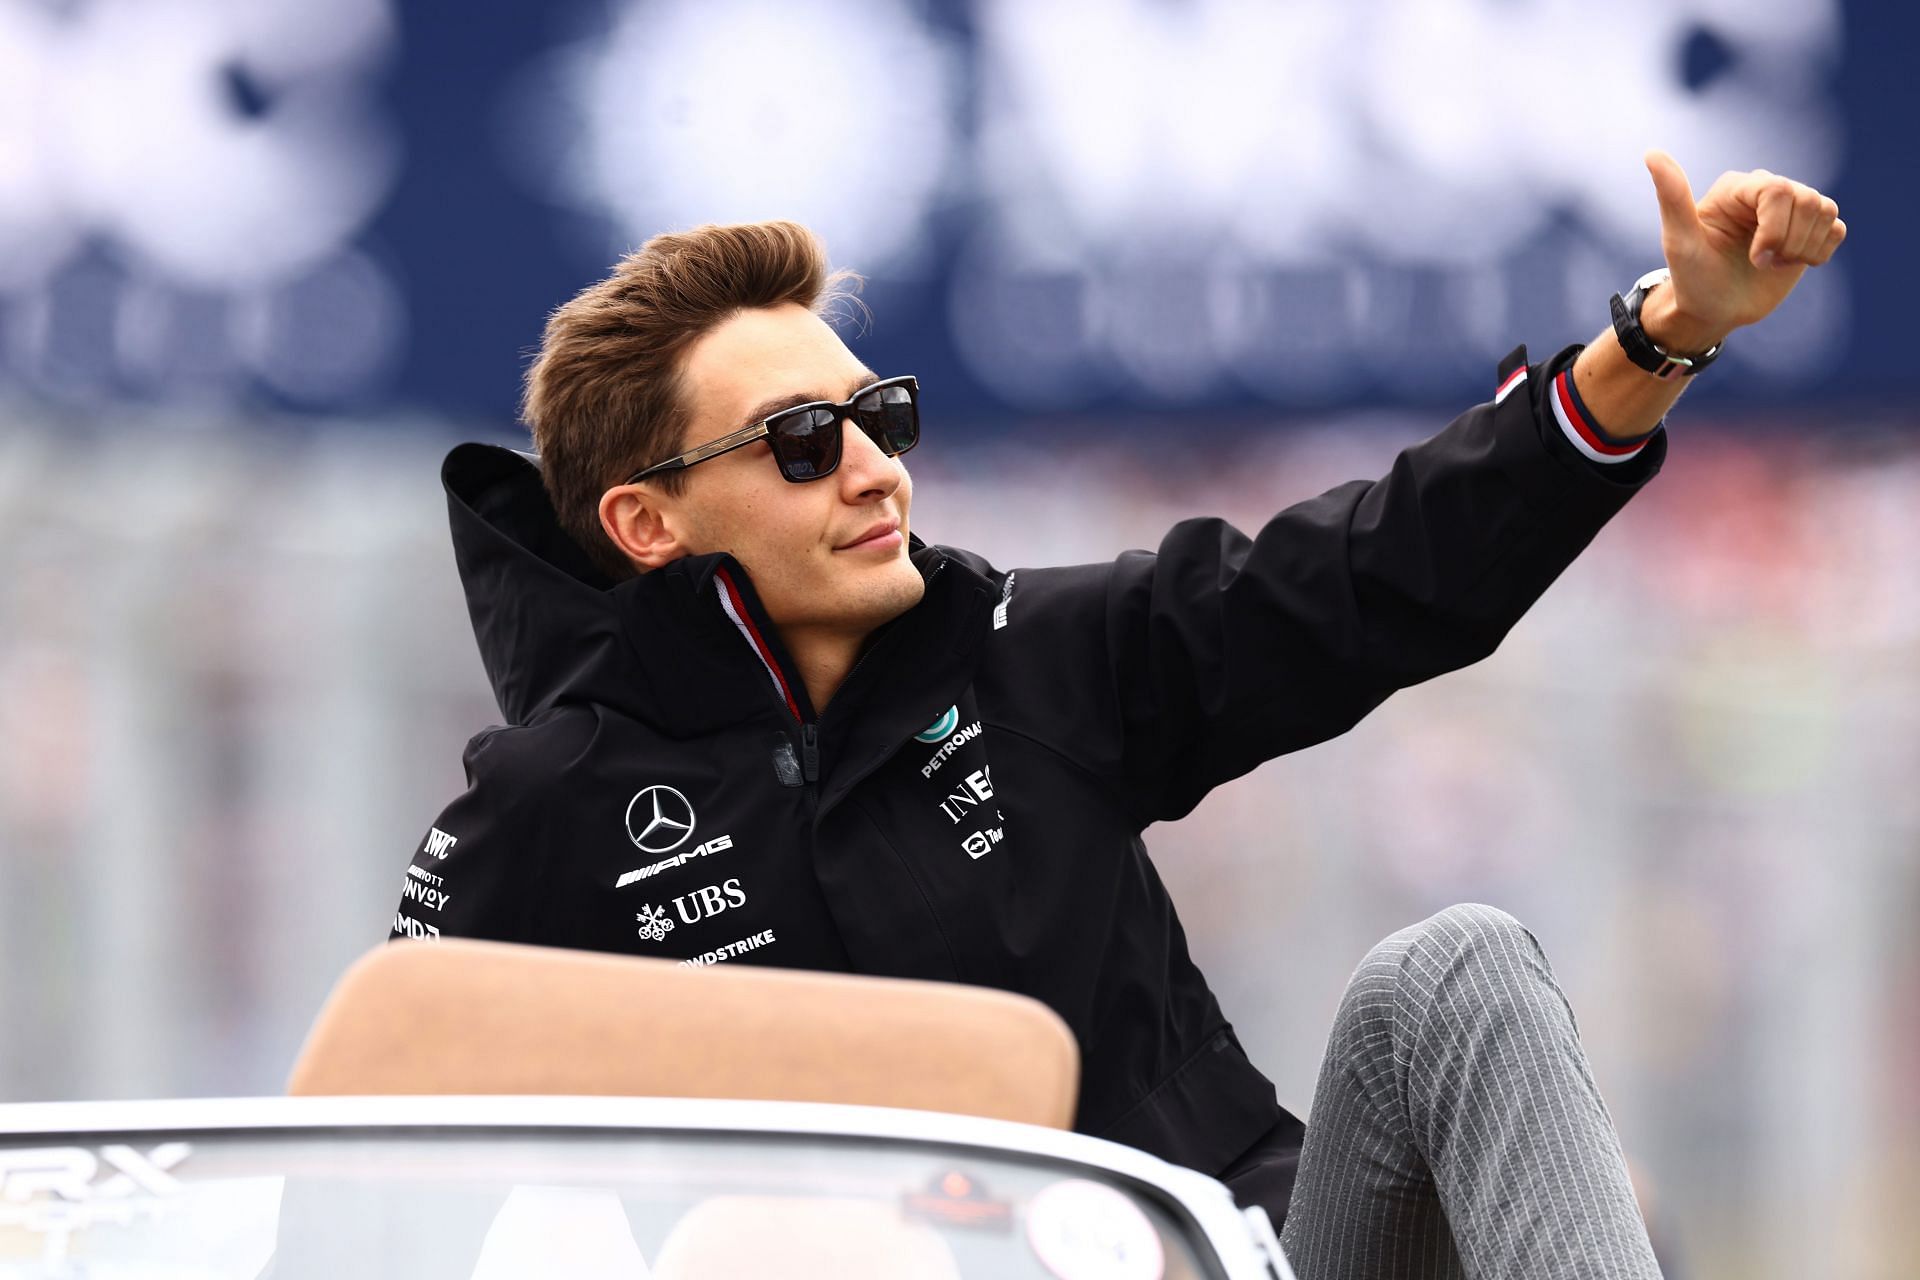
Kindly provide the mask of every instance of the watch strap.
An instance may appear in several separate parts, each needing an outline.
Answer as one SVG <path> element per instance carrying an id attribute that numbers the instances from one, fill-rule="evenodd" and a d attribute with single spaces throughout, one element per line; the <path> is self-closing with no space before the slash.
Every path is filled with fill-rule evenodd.
<path id="1" fill-rule="evenodd" d="M 1716 361 L 1725 343 L 1717 343 L 1705 353 L 1691 357 L 1676 356 L 1666 351 L 1653 341 L 1640 324 L 1640 314 L 1645 298 L 1652 288 L 1670 282 L 1670 271 L 1664 266 L 1641 277 L 1625 297 L 1616 293 L 1609 299 L 1613 328 L 1623 350 L 1633 364 L 1659 378 L 1692 377 Z"/>

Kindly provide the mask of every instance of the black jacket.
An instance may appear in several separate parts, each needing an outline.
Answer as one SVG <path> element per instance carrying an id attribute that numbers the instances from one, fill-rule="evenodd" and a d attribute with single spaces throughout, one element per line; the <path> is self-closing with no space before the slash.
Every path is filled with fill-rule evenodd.
<path id="1" fill-rule="evenodd" d="M 1576 453 L 1547 410 L 1547 377 L 1574 357 L 1569 348 L 1499 405 L 1483 404 L 1399 456 L 1383 480 L 1350 483 L 1280 512 L 1253 538 L 1210 518 L 1179 523 L 1155 552 L 1131 551 L 1109 563 L 1005 572 L 962 550 L 916 545 L 912 557 L 928 583 L 924 601 L 882 630 L 817 723 L 742 568 L 727 555 L 696 557 L 610 587 L 558 528 L 532 461 L 505 448 L 458 446 L 444 465 L 454 542 L 478 641 L 506 722 L 473 738 L 465 758 L 470 787 L 439 817 L 409 869 L 393 935 L 453 934 L 685 959 L 838 970 L 983 984 L 1035 995 L 1064 1016 L 1085 1055 L 1077 1128 L 1213 1173 L 1288 1118 L 1246 1056 L 1187 950 L 1180 922 L 1140 839 L 1144 827 L 1186 815 L 1209 790 L 1269 759 L 1341 734 L 1396 690 L 1482 658 L 1662 461 L 1664 431 L 1630 464 L 1601 468 Z M 1521 348 L 1500 369 L 1503 381 L 1526 360 Z"/>

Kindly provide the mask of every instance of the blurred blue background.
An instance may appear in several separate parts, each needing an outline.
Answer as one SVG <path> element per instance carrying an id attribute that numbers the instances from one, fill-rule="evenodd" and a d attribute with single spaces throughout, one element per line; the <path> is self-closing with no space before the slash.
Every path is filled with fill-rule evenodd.
<path id="1" fill-rule="evenodd" d="M 1264 767 L 1149 840 L 1228 1013 L 1289 1104 L 1304 1111 L 1340 986 L 1371 941 L 1454 900 L 1492 901 L 1531 924 L 1560 969 L 1676 1275 L 1908 1277 L 1920 1246 L 1920 955 L 1910 924 L 1920 911 L 1920 364 L 1912 356 L 1916 9 L 1828 0 L 1379 0 L 1368 4 L 1150 0 L 607 0 L 504 7 L 367 0 L 0 0 L 0 1100 L 275 1092 L 332 977 L 386 931 L 405 861 L 460 780 L 463 741 L 496 716 L 465 625 L 434 472 L 452 439 L 512 439 L 519 378 L 547 313 L 653 232 L 705 221 L 798 217 L 865 277 L 870 318 L 845 332 L 872 368 L 921 376 L 930 434 L 915 458 L 917 530 L 1012 565 L 1106 558 L 1202 511 L 1255 526 L 1280 505 L 1387 467 L 1394 452 L 1491 392 L 1497 357 L 1524 340 L 1538 357 L 1603 327 L 1608 295 L 1660 260 L 1645 147 L 1671 150 L 1702 192 L 1723 169 L 1771 167 L 1836 195 L 1852 236 L 1771 320 L 1741 334 L 1673 416 L 1671 462 L 1487 663 L 1398 697 L 1340 741 Z"/>
<path id="2" fill-rule="evenodd" d="M 1605 295 L 1646 268 L 1657 225 L 1638 155 L 1649 144 L 1674 151 L 1702 191 L 1723 169 L 1771 167 L 1831 191 L 1859 229 L 1840 263 L 1808 281 L 1789 309 L 1731 349 L 1741 375 L 1715 380 L 1711 397 L 1808 405 L 1903 395 L 1914 386 L 1904 294 L 1920 251 L 1898 228 L 1913 205 L 1911 49 L 1920 24 L 1910 7 L 1811 0 L 1702 0 L 1610 6 L 1506 0 L 1343 4 L 1186 0 L 762 3 L 757 0 L 581 0 L 519 7 L 356 0 L 318 6 L 193 0 L 8 0 L 0 25 L 0 372 L 13 387 L 60 405 L 188 402 L 317 411 L 400 409 L 507 422 L 537 318 L 655 230 L 698 222 L 797 217 L 869 277 L 876 365 L 914 367 L 949 410 L 989 423 L 1012 411 L 1206 410 L 1213 416 L 1353 404 L 1442 405 L 1482 390 L 1486 366 L 1523 333 L 1540 345 L 1583 339 L 1605 320 Z"/>

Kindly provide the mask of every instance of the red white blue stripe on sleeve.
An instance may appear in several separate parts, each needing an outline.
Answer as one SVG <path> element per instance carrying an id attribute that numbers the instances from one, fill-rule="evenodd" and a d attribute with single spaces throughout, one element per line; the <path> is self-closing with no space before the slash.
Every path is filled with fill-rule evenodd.
<path id="1" fill-rule="evenodd" d="M 1627 462 L 1637 456 L 1653 436 L 1653 432 L 1628 441 L 1610 440 L 1598 429 L 1580 398 L 1572 380 L 1570 370 L 1562 370 L 1551 383 L 1549 398 L 1553 413 L 1563 432 L 1581 454 L 1596 463 L 1615 464 Z"/>
<path id="2" fill-rule="evenodd" d="M 1525 364 L 1521 364 L 1501 383 L 1496 392 L 1493 402 L 1497 407 L 1527 380 L 1528 369 Z"/>

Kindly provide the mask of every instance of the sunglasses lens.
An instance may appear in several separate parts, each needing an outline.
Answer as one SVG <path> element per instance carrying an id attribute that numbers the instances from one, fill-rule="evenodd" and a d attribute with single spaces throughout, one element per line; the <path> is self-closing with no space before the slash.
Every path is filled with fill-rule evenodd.
<path id="1" fill-rule="evenodd" d="M 828 475 L 838 467 L 842 450 L 841 420 L 833 408 L 806 405 L 771 417 L 766 421 L 769 442 L 783 475 L 791 481 L 808 481 Z M 896 384 L 868 389 L 852 402 L 852 417 L 865 434 L 889 457 L 909 451 L 918 442 L 919 428 L 916 389 L 912 384 Z"/>
<path id="2" fill-rule="evenodd" d="M 832 411 L 818 408 L 807 408 L 776 416 L 768 422 L 770 444 L 782 473 L 791 480 L 805 481 L 819 478 L 833 472 L 840 459 L 841 438 L 838 421 Z"/>
<path id="3" fill-rule="evenodd" d="M 893 456 L 907 452 L 917 443 L 919 432 L 919 419 L 914 388 L 905 383 L 871 389 L 855 402 L 855 418 L 862 429 L 884 453 Z"/>

